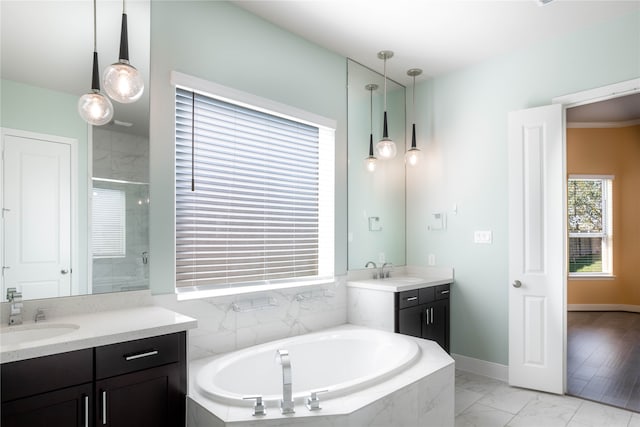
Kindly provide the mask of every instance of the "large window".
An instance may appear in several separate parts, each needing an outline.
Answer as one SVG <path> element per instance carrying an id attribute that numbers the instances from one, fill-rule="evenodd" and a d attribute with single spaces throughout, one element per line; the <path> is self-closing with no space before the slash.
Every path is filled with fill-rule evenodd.
<path id="1" fill-rule="evenodd" d="M 178 290 L 234 288 L 284 284 L 332 277 L 334 260 L 334 130 L 310 122 L 216 96 L 176 87 L 176 282 Z"/>
<path id="2" fill-rule="evenodd" d="M 598 275 L 612 275 L 612 203 L 611 199 L 612 187 L 612 177 L 594 176 L 589 177 L 571 176 L 568 182 L 568 217 L 569 239 L 569 271 L 571 276 Z"/>

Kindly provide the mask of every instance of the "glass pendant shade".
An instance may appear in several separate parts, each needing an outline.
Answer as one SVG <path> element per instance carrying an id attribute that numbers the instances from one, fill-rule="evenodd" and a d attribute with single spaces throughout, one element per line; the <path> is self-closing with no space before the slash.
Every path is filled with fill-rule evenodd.
<path id="1" fill-rule="evenodd" d="M 124 62 L 118 62 L 109 66 L 105 71 L 103 80 L 105 92 L 114 100 L 121 103 L 131 103 L 137 101 L 142 96 L 144 89 L 144 82 L 142 77 L 137 69 L 129 64 Z"/>
<path id="2" fill-rule="evenodd" d="M 94 50 L 93 58 L 92 88 L 90 92 L 83 95 L 79 100 L 77 105 L 80 116 L 88 123 L 97 126 L 107 124 L 113 119 L 114 109 L 110 99 L 100 92 L 98 69 L 98 54 Z"/>
<path id="3" fill-rule="evenodd" d="M 92 125 L 99 126 L 109 123 L 112 120 L 114 112 L 113 106 L 110 100 L 98 91 L 92 91 L 82 96 L 78 102 L 78 111 L 81 117 L 88 123 Z"/>
<path id="4" fill-rule="evenodd" d="M 376 168 L 377 160 L 373 153 L 373 134 L 370 134 L 369 152 L 369 156 L 364 159 L 364 163 L 366 168 L 368 172 L 375 172 Z"/>
<path id="5" fill-rule="evenodd" d="M 394 141 L 388 137 L 387 122 L 387 114 L 385 110 L 383 121 L 383 136 L 381 140 L 376 144 L 376 151 L 378 155 L 381 159 L 388 160 L 395 158 L 397 153 L 397 149 L 396 145 Z"/>
<path id="6" fill-rule="evenodd" d="M 103 83 L 105 92 L 114 100 L 120 103 L 131 103 L 136 101 L 141 97 L 144 90 L 144 81 L 140 73 L 136 68 L 129 64 L 128 42 L 127 15 L 123 11 L 122 18 L 120 48 L 119 61 L 109 66 L 105 71 L 103 77 Z"/>
<path id="7" fill-rule="evenodd" d="M 416 166 L 421 160 L 423 156 L 422 152 L 417 148 L 416 144 L 416 140 L 415 123 L 412 126 L 412 143 L 411 147 L 405 154 L 405 163 L 411 166 Z"/>

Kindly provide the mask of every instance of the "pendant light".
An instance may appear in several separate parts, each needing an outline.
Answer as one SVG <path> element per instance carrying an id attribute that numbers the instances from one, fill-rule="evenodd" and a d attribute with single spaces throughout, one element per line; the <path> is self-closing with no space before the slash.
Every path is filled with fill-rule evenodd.
<path id="1" fill-rule="evenodd" d="M 110 100 L 100 92 L 100 86 L 98 62 L 96 26 L 96 0 L 93 0 L 93 13 L 94 23 L 93 27 L 94 39 L 93 66 L 92 71 L 92 80 L 91 91 L 81 96 L 77 105 L 80 116 L 89 124 L 99 126 L 108 123 L 112 120 L 114 112 L 113 106 Z"/>
<path id="2" fill-rule="evenodd" d="M 374 172 L 376 168 L 377 159 L 374 155 L 373 142 L 373 132 L 372 134 L 373 123 L 372 119 L 373 115 L 373 109 L 372 96 L 373 92 L 378 88 L 378 84 L 368 84 L 364 87 L 370 92 L 370 127 L 369 150 L 369 156 L 364 159 L 364 163 L 366 168 L 368 172 Z"/>
<path id="3" fill-rule="evenodd" d="M 393 51 L 382 51 L 378 53 L 378 58 L 384 60 L 384 105 L 383 128 L 383 135 L 381 140 L 376 145 L 376 150 L 379 157 L 384 160 L 387 160 L 395 158 L 397 151 L 395 142 L 388 137 L 387 116 L 387 87 L 386 64 L 387 59 L 393 57 Z"/>
<path id="4" fill-rule="evenodd" d="M 121 103 L 131 103 L 136 101 L 141 97 L 144 90 L 144 82 L 140 73 L 136 68 L 129 64 L 128 38 L 127 23 L 127 15 L 125 9 L 125 1 L 123 0 L 123 9 L 121 27 L 121 33 L 119 57 L 119 61 L 109 66 L 105 71 L 103 77 L 105 92 L 114 100 Z"/>
<path id="5" fill-rule="evenodd" d="M 412 101 L 413 105 L 412 109 L 413 119 L 412 129 L 411 146 L 409 150 L 405 154 L 405 161 L 407 165 L 413 166 L 417 165 L 420 161 L 422 157 L 422 152 L 417 148 L 416 143 L 415 118 L 416 113 L 415 104 L 415 80 L 416 76 L 422 74 L 422 69 L 414 68 L 407 71 L 407 75 L 411 76 L 413 79 L 413 94 Z"/>

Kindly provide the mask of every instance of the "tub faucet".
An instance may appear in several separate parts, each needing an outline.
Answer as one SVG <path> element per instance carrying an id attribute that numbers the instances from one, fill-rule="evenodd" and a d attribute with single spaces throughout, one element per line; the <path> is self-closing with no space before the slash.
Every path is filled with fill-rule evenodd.
<path id="1" fill-rule="evenodd" d="M 282 365 L 283 383 L 283 398 L 280 402 L 281 414 L 291 414 L 295 413 L 294 406 L 294 402 L 292 398 L 292 378 L 291 365 L 288 350 L 278 349 L 276 355 L 276 362 Z"/>
<path id="2" fill-rule="evenodd" d="M 7 299 L 10 304 L 10 310 L 9 325 L 19 325 L 23 323 L 22 312 L 23 305 L 22 300 L 22 295 L 19 291 L 18 293 L 16 288 L 7 288 Z"/>
<path id="3" fill-rule="evenodd" d="M 376 263 L 372 261 L 368 261 L 365 265 L 365 269 L 372 265 L 374 270 L 378 268 L 377 267 Z M 378 273 L 374 272 L 373 274 L 373 278 L 374 280 L 378 278 Z"/>
<path id="4" fill-rule="evenodd" d="M 390 271 L 385 272 L 384 270 L 386 266 L 392 267 L 392 263 L 387 263 L 385 262 L 381 267 L 380 269 L 379 276 L 380 279 L 389 278 L 390 276 Z M 386 277 L 385 275 L 386 273 Z"/>

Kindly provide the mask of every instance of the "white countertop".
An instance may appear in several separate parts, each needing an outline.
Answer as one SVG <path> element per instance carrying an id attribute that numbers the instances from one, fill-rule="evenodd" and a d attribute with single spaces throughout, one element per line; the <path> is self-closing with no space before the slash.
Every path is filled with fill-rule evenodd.
<path id="1" fill-rule="evenodd" d="M 356 280 L 347 282 L 347 287 L 351 287 L 390 292 L 399 292 L 440 285 L 452 283 L 453 281 L 453 277 L 448 275 L 443 275 L 439 276 L 423 277 L 409 276 L 393 277 L 381 279 Z"/>
<path id="2" fill-rule="evenodd" d="M 32 321 L 24 323 L 20 326 L 9 326 L 3 325 L 0 329 L 0 363 L 5 363 L 82 349 L 111 344 L 188 330 L 197 327 L 197 320 L 155 305 L 121 310 L 103 311 L 91 313 L 56 317 L 36 324 Z M 48 323 L 52 325 L 78 325 L 77 329 L 64 334 L 49 338 L 4 345 L 2 337 L 4 333 L 10 333 L 11 328 L 21 329 L 28 328 L 30 324 L 40 326 Z"/>

